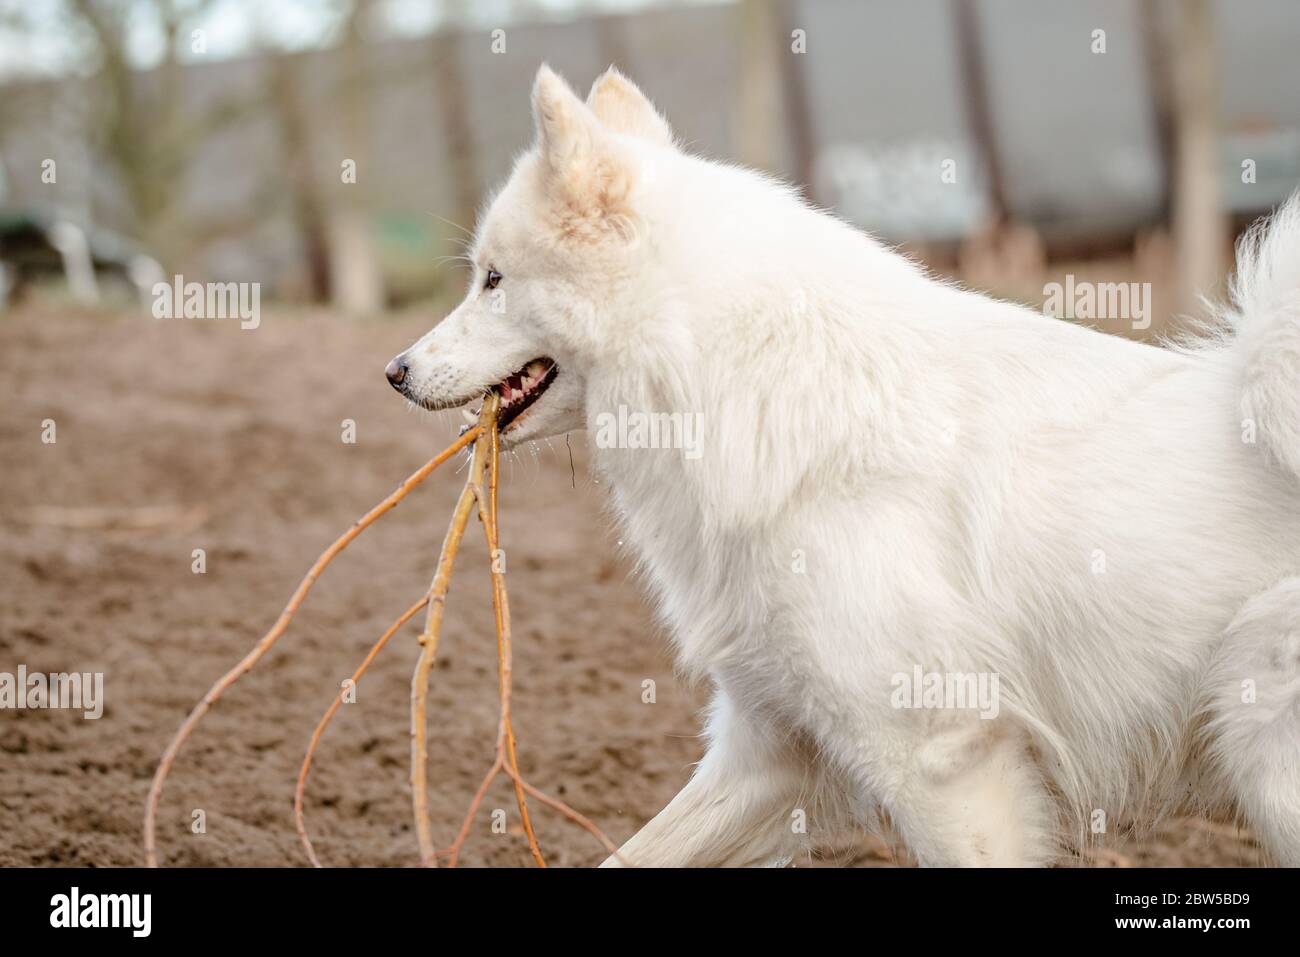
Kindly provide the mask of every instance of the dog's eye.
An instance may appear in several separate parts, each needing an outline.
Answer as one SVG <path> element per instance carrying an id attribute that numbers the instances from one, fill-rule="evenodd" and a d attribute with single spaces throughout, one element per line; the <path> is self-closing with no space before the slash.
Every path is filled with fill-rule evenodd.
<path id="1" fill-rule="evenodd" d="M 485 283 L 485 288 L 491 290 L 496 289 L 502 280 L 502 275 L 494 269 L 489 269 L 486 276 Z"/>

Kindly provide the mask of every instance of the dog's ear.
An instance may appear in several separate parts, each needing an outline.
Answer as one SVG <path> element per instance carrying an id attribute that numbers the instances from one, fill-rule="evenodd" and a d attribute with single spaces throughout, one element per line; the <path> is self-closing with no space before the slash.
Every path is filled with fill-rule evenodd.
<path id="1" fill-rule="evenodd" d="M 603 132 L 594 115 L 577 97 L 567 83 L 544 63 L 539 69 L 534 82 L 531 99 L 537 134 L 538 150 L 543 160 L 553 169 L 559 171 L 572 162 L 581 162 L 594 151 L 598 136 Z"/>
<path id="2" fill-rule="evenodd" d="M 672 130 L 653 104 L 635 84 L 612 66 L 593 83 L 587 99 L 587 105 L 601 122 L 611 130 L 643 139 L 658 145 L 671 146 L 674 140 Z"/>
<path id="3" fill-rule="evenodd" d="M 563 198 L 565 206 L 579 217 L 589 220 L 627 214 L 626 204 L 635 178 L 635 166 L 624 145 L 617 142 L 589 108 L 577 97 L 567 83 L 544 64 L 539 70 L 532 90 L 532 105 L 537 133 L 537 147 L 547 187 Z"/>

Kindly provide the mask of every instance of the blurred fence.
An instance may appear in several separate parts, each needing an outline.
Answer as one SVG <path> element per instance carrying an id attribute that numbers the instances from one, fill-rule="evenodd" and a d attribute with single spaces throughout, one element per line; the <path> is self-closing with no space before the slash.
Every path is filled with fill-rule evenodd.
<path id="1" fill-rule="evenodd" d="M 545 60 L 582 89 L 608 64 L 618 64 L 653 96 L 689 148 L 766 167 L 805 186 L 812 198 L 891 240 L 954 243 L 1002 220 L 1033 229 L 1050 246 L 1064 248 L 1133 234 L 1169 219 L 1177 145 L 1178 24 L 1185 0 L 793 0 L 664 7 L 621 16 L 576 16 L 563 22 L 505 22 L 500 28 L 446 29 L 431 35 L 377 39 L 353 22 L 330 49 L 293 53 L 263 49 L 236 60 L 176 62 L 138 73 L 114 58 L 112 29 L 99 33 L 101 65 L 93 75 L 0 87 L 0 204 L 130 236 L 167 268 L 214 278 L 259 281 L 271 296 L 335 300 L 360 310 L 430 294 L 447 271 L 430 266 L 471 223 L 481 200 L 531 138 L 527 91 L 537 65 Z M 1213 4 L 1218 194 L 1226 212 L 1250 215 L 1271 207 L 1300 181 L 1299 4 L 1291 0 L 1222 0 Z M 49 159 L 57 163 L 57 179 L 42 176 Z"/>

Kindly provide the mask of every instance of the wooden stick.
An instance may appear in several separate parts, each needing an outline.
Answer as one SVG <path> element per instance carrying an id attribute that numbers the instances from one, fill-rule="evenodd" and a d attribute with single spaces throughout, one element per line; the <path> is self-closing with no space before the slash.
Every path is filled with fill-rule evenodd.
<path id="1" fill-rule="evenodd" d="M 146 864 L 156 866 L 156 816 L 163 784 L 179 752 L 197 724 L 229 687 L 256 665 L 282 635 L 324 568 L 357 536 L 398 503 L 436 468 L 472 442 L 474 447 L 468 476 L 452 518 L 429 591 L 406 611 L 378 638 L 352 676 L 354 687 L 396 632 L 427 605 L 426 623 L 420 639 L 421 651 L 412 680 L 412 791 L 422 865 L 435 866 L 438 856 L 447 856 L 453 868 L 481 804 L 495 776 L 505 771 L 512 781 L 530 853 L 540 868 L 545 866 L 526 801 L 529 795 L 586 829 L 615 857 L 618 849 L 588 818 L 528 783 L 520 772 L 511 709 L 513 664 L 510 615 L 503 568 L 497 562 L 500 545 L 497 505 L 500 439 L 496 426 L 501 401 L 495 393 L 486 396 L 478 424 L 410 477 L 322 553 L 305 576 L 272 628 L 239 663 L 214 683 L 179 728 L 160 761 L 147 797 L 144 826 Z M 472 511 L 477 506 L 490 557 L 498 656 L 500 708 L 495 758 L 475 793 L 451 848 L 440 852 L 433 846 L 427 796 L 427 697 L 430 672 L 434 664 L 455 560 Z M 293 798 L 296 829 L 311 864 L 321 866 L 306 829 L 304 810 L 306 782 L 323 733 L 345 699 L 341 689 L 314 729 L 300 770 Z"/>
<path id="2" fill-rule="evenodd" d="M 341 689 L 315 728 L 301 766 L 294 795 L 294 811 L 296 830 L 310 862 L 314 867 L 322 867 L 306 830 L 304 803 L 306 784 L 315 753 L 325 730 L 343 702 L 345 691 Z M 432 589 L 409 608 L 380 636 L 350 678 L 354 688 L 366 671 L 394 634 L 429 603 Z"/>
<path id="3" fill-rule="evenodd" d="M 485 441 L 491 444 L 488 459 L 488 489 L 485 497 L 481 485 L 475 487 L 479 498 L 479 511 L 488 545 L 493 584 L 493 602 L 498 641 L 500 715 L 496 755 L 473 797 L 452 845 L 443 854 L 448 857 L 448 866 L 455 868 L 461 850 L 492 781 L 503 771 L 512 779 L 523 826 L 531 854 L 539 867 L 547 867 L 539 848 L 524 794 L 530 794 L 542 803 L 558 811 L 593 834 L 611 854 L 617 855 L 617 848 L 591 821 L 562 802 L 545 794 L 527 782 L 519 770 L 511 708 L 513 667 L 510 619 L 504 572 L 496 563 L 500 540 L 497 519 L 497 497 L 499 474 L 499 433 L 481 418 L 480 425 L 486 429 Z"/>
<path id="4" fill-rule="evenodd" d="M 499 543 L 496 506 L 499 471 L 499 434 L 495 427 L 500 398 L 493 394 L 484 404 L 479 422 L 485 433 L 479 444 L 486 446 L 485 464 L 488 475 L 488 489 L 483 489 L 482 469 L 473 468 L 466 487 L 474 493 L 488 548 L 493 588 L 492 592 L 498 651 L 500 707 L 496 751 L 493 762 L 473 798 L 452 846 L 448 852 L 450 867 L 455 867 L 462 846 L 489 786 L 505 765 L 509 764 L 518 807 L 531 854 L 539 867 L 546 867 L 529 814 L 522 778 L 519 773 L 515 739 L 510 719 L 510 706 L 512 678 L 509 608 L 505 590 L 504 573 L 496 566 Z M 435 863 L 437 854 L 421 843 L 422 861 L 427 864 Z"/>
<path id="5" fill-rule="evenodd" d="M 631 866 L 626 859 L 622 858 L 619 854 L 618 848 L 594 823 L 562 801 L 546 794 L 525 780 L 521 783 L 525 791 L 542 803 L 550 807 L 585 829 L 602 844 L 609 853 L 618 859 L 626 866 Z"/>
<path id="6" fill-rule="evenodd" d="M 486 437 L 490 449 L 488 459 L 489 485 L 486 503 L 480 485 L 478 489 L 479 513 L 487 542 L 493 589 L 493 601 L 498 647 L 500 713 L 498 751 L 504 748 L 506 761 L 510 768 L 522 823 L 532 856 L 540 868 L 546 866 L 536 839 L 528 809 L 516 752 L 516 742 L 511 719 L 512 675 L 512 650 L 510 616 L 503 568 L 498 566 L 499 534 L 497 519 L 497 495 L 499 468 L 499 433 L 493 428 Z"/>
<path id="7" fill-rule="evenodd" d="M 468 478 L 457 505 L 445 538 L 435 576 L 425 627 L 420 639 L 421 649 L 411 683 L 411 780 L 413 808 L 422 866 L 436 866 L 427 799 L 427 729 L 426 712 L 429 675 L 436 657 L 447 594 L 454 562 L 468 522 L 474 499 L 473 483 L 486 453 L 482 438 L 476 444 Z"/>
<path id="8" fill-rule="evenodd" d="M 368 527 L 394 507 L 440 465 L 481 436 L 481 426 L 475 426 L 462 435 L 450 446 L 411 475 L 391 494 L 367 513 L 320 555 L 301 582 L 273 626 L 247 655 L 229 671 L 215 682 L 183 722 L 164 752 L 154 776 L 147 796 L 144 821 L 144 847 L 146 866 L 157 867 L 156 832 L 156 816 L 163 786 L 179 752 L 197 724 L 227 689 L 246 673 L 261 659 L 284 632 L 318 577 L 334 558 Z"/>
<path id="9" fill-rule="evenodd" d="M 502 769 L 502 753 L 498 750 L 492 764 L 482 780 L 469 805 L 453 843 L 445 853 L 449 860 L 448 864 L 452 869 L 456 866 L 460 851 L 468 835 L 473 822 L 490 785 Z"/>
<path id="10" fill-rule="evenodd" d="M 436 866 L 438 856 L 447 856 L 453 868 L 491 782 L 503 771 L 512 779 L 531 853 L 540 867 L 546 867 L 531 821 L 525 794 L 529 794 L 591 832 L 611 854 L 617 855 L 617 848 L 591 821 L 560 800 L 548 796 L 524 780 L 519 770 L 511 714 L 512 654 L 510 638 L 510 619 L 503 572 L 495 561 L 500 540 L 497 509 L 499 478 L 499 435 L 494 427 L 499 401 L 493 396 L 479 424 L 484 430 L 476 444 L 466 484 L 445 537 L 439 563 L 430 591 L 382 634 L 353 675 L 354 685 L 398 629 L 428 603 L 429 613 L 421 639 L 422 651 L 412 683 L 412 791 L 422 866 Z M 495 759 L 475 792 L 452 846 L 446 851 L 433 850 L 427 802 L 427 749 L 426 722 L 428 678 L 434 662 L 454 564 L 467 523 L 470 505 L 476 503 L 489 549 L 493 582 L 493 599 L 498 641 L 500 715 Z M 294 802 L 297 831 L 312 865 L 321 866 L 306 831 L 303 810 L 305 786 L 311 763 L 325 728 L 341 706 L 343 691 L 335 698 L 314 731 L 300 771 Z M 485 469 L 488 475 L 486 492 L 481 478 Z"/>

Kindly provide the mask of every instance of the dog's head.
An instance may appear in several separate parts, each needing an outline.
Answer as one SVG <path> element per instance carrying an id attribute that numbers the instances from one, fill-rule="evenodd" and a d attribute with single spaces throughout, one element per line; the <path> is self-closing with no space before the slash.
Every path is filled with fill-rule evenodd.
<path id="1" fill-rule="evenodd" d="M 585 104 L 545 65 L 538 72 L 531 95 L 537 138 L 482 217 L 470 254 L 473 272 L 466 298 L 441 323 L 387 365 L 389 382 L 412 402 L 428 410 L 461 407 L 495 388 L 502 398 L 501 428 L 507 445 L 585 427 L 586 377 L 599 356 L 614 347 L 619 334 L 610 324 L 611 316 L 628 316 L 644 305 L 644 285 L 654 244 L 647 241 L 648 194 L 653 188 L 657 162 L 675 153 L 671 131 L 639 88 L 612 69 L 596 81 Z"/>

